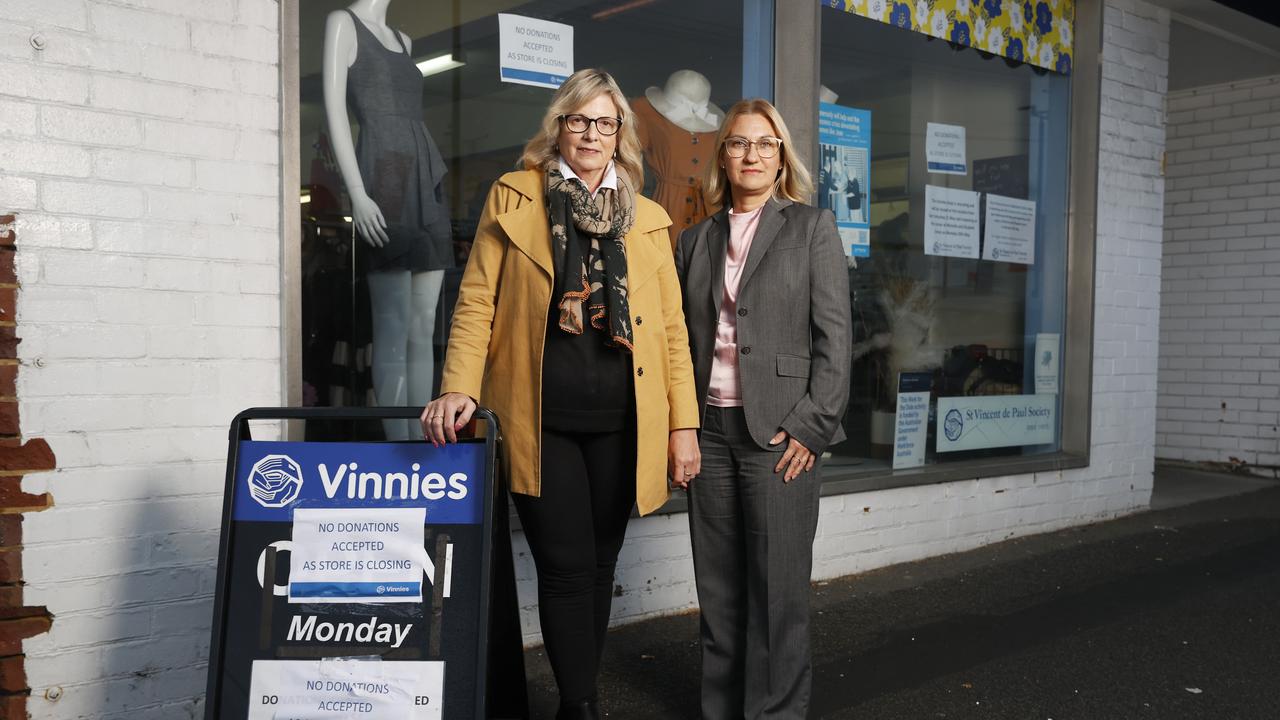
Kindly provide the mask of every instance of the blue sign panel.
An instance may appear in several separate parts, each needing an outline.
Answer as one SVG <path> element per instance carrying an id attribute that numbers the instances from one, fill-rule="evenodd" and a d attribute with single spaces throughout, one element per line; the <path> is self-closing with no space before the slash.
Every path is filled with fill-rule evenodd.
<path id="1" fill-rule="evenodd" d="M 300 443 L 246 440 L 240 444 L 236 474 L 237 490 L 234 497 L 233 519 L 237 521 L 291 522 L 297 509 L 356 508 L 425 508 L 428 524 L 473 524 L 481 522 L 483 503 L 484 445 L 476 443 L 461 443 L 435 448 L 423 443 Z"/>

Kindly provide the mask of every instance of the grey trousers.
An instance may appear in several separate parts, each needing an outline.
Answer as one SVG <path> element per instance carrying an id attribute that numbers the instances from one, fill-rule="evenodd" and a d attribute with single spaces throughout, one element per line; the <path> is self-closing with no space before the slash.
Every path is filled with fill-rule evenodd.
<path id="1" fill-rule="evenodd" d="M 816 469 L 786 484 L 773 469 L 782 453 L 759 448 L 748 434 L 743 409 L 707 407 L 701 435 L 702 470 L 689 487 L 689 514 L 697 590 L 701 613 L 702 678 L 701 709 L 703 720 L 804 719 L 808 713 L 811 685 L 809 596 L 813 545 L 818 513 L 819 481 Z"/>

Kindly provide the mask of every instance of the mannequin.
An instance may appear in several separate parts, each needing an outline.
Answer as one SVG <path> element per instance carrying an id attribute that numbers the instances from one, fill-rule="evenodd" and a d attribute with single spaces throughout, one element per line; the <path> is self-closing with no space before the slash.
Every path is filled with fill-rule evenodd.
<path id="1" fill-rule="evenodd" d="M 638 121 L 637 126 L 646 161 L 656 177 L 653 199 L 665 208 L 674 223 L 670 229 L 673 248 L 681 231 L 719 210 L 708 205 L 703 194 L 704 172 L 713 159 L 716 134 L 724 117 L 723 111 L 710 102 L 711 85 L 707 78 L 696 71 L 686 69 L 673 72 L 663 88 L 649 87 L 644 96 L 631 102 Z"/>
<path id="2" fill-rule="evenodd" d="M 354 229 L 361 239 L 372 307 L 374 395 L 379 406 L 425 405 L 433 396 L 435 315 L 445 268 L 453 266 L 452 241 L 442 182 L 446 169 L 437 146 L 422 122 L 422 77 L 412 58 L 410 37 L 385 25 L 389 0 L 358 0 L 345 9 L 332 12 L 327 18 L 323 56 L 324 103 L 335 157 L 350 199 Z M 421 438 L 418 420 L 383 420 L 388 441 Z M 360 126 L 358 143 L 353 146 L 348 102 Z"/>
<path id="3" fill-rule="evenodd" d="M 708 79 L 698 72 L 686 69 L 674 71 L 663 88 L 651 87 L 646 90 L 646 97 L 655 109 L 674 124 L 691 133 L 717 132 L 724 118 L 724 112 L 710 102 L 710 84 Z"/>

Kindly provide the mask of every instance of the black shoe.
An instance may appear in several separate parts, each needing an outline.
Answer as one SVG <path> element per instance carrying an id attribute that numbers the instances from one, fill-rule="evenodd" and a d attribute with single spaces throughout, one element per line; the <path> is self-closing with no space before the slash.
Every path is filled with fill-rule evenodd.
<path id="1" fill-rule="evenodd" d="M 595 700 L 585 700 L 580 702 L 566 704 L 562 702 L 556 715 L 556 720 L 599 720 L 599 715 L 597 705 Z"/>

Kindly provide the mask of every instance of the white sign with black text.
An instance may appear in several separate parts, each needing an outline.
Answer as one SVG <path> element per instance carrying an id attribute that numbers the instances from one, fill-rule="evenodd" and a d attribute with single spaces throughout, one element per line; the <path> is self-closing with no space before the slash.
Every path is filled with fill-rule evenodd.
<path id="1" fill-rule="evenodd" d="M 1055 440 L 1057 395 L 996 395 L 984 396 L 941 397 L 937 402 L 936 448 L 938 453 L 1002 447 L 1052 444 Z"/>
<path id="2" fill-rule="evenodd" d="M 504 82 L 556 89 L 574 72 L 574 26 L 508 13 L 499 13 L 500 63 L 500 79 Z"/>
<path id="3" fill-rule="evenodd" d="M 926 149 L 927 170 L 932 173 L 967 175 L 966 128 L 962 126 L 927 122 Z"/>
<path id="4" fill-rule="evenodd" d="M 897 398 L 896 427 L 892 468 L 897 469 L 912 468 L 924 465 L 928 422 L 930 391 L 920 392 L 899 392 Z"/>
<path id="5" fill-rule="evenodd" d="M 289 602 L 294 603 L 368 603 L 421 602 L 425 555 L 424 540 L 425 508 L 388 508 L 296 509 L 293 514 L 293 539 L 290 563 Z"/>
<path id="6" fill-rule="evenodd" d="M 440 720 L 443 716 L 444 661 L 398 661 L 325 659 L 313 661 L 291 660 L 254 660 L 252 667 L 248 720 L 332 720 L 356 718 L 371 720 Z"/>
<path id="7" fill-rule="evenodd" d="M 1035 261 L 1035 236 L 1036 202 L 987 193 L 986 198 L 983 259 L 988 260 L 1032 265 Z"/>
<path id="8" fill-rule="evenodd" d="M 1059 393 L 1059 357 L 1060 335 L 1056 333 L 1038 333 L 1036 337 L 1034 365 L 1034 373 L 1036 393 L 1053 395 Z"/>
<path id="9" fill-rule="evenodd" d="M 979 259 L 979 202 L 980 193 L 931 185 L 926 185 L 924 243 L 925 253 L 929 255 Z"/>

